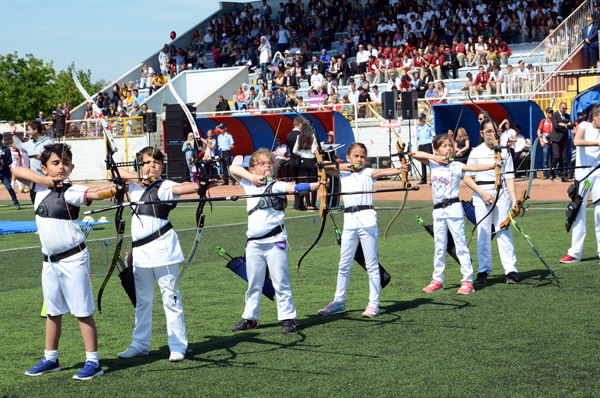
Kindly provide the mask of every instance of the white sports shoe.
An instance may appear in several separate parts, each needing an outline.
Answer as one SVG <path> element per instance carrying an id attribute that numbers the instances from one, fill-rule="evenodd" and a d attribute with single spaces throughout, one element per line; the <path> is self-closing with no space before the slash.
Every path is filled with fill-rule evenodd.
<path id="1" fill-rule="evenodd" d="M 185 354 L 180 352 L 171 352 L 169 359 L 170 362 L 180 362 L 184 360 L 185 356 Z"/>
<path id="2" fill-rule="evenodd" d="M 123 359 L 132 358 L 140 356 L 146 356 L 150 354 L 147 352 L 143 352 L 132 346 L 131 346 L 126 350 L 118 354 L 118 357 Z"/>

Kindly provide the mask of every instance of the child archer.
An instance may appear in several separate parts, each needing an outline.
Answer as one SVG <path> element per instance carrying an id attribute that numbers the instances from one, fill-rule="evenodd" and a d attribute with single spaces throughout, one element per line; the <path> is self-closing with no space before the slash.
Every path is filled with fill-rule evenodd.
<path id="1" fill-rule="evenodd" d="M 158 204 L 139 205 L 134 208 L 136 216 L 132 218 L 131 232 L 133 241 L 131 254 L 133 266 L 136 299 L 135 314 L 135 327 L 132 334 L 133 340 L 129 348 L 118 354 L 118 358 L 131 358 L 149 354 L 152 329 L 152 309 L 156 282 L 161 292 L 166 319 L 171 362 L 179 362 L 184 360 L 188 345 L 182 300 L 175 300 L 175 297 L 181 297 L 179 290 L 175 291 L 175 283 L 179 270 L 178 264 L 185 260 L 176 234 L 168 218 L 169 212 L 177 205 L 170 203 Z M 149 200 L 149 201 L 178 199 L 182 195 L 198 192 L 198 185 L 191 182 L 176 183 L 172 181 L 160 179 L 164 166 L 164 156 L 161 151 L 152 147 L 144 147 L 139 154 L 143 163 L 141 167 L 143 179 L 139 180 L 134 172 L 118 169 L 123 179 L 130 181 L 129 192 L 131 201 Z"/>
<path id="2" fill-rule="evenodd" d="M 368 305 L 361 316 L 371 318 L 380 315 L 379 302 L 379 296 L 381 285 L 379 266 L 377 250 L 379 234 L 377 224 L 377 215 L 373 205 L 373 194 L 361 194 L 344 196 L 344 229 L 342 235 L 341 250 L 336 292 L 333 302 L 317 312 L 322 315 L 331 315 L 345 312 L 345 300 L 351 269 L 354 262 L 354 258 L 359 242 L 363 248 L 366 268 L 369 276 L 369 282 L 370 292 Z M 367 150 L 364 144 L 356 142 L 349 146 L 346 156 L 348 163 L 341 166 L 346 169 L 338 171 L 335 167 L 327 167 L 327 173 L 333 175 L 339 175 L 341 183 L 342 192 L 359 191 L 369 191 L 373 189 L 374 180 L 386 176 L 394 176 L 409 170 L 408 163 L 400 169 L 393 168 L 376 170 L 365 167 L 367 159 Z"/>
<path id="3" fill-rule="evenodd" d="M 248 224 L 246 254 L 246 268 L 248 279 L 248 289 L 245 296 L 245 309 L 242 315 L 242 320 L 233 327 L 233 331 L 243 331 L 256 328 L 259 315 L 261 297 L 267 266 L 275 289 L 278 311 L 278 318 L 282 323 L 281 333 L 286 334 L 296 332 L 296 309 L 293 302 L 288 265 L 287 231 L 283 225 L 284 210 L 287 205 L 286 192 L 316 190 L 325 181 L 297 184 L 282 182 L 269 182 L 268 179 L 274 175 L 275 157 L 268 148 L 260 148 L 250 157 L 248 171 L 240 166 L 231 165 L 229 170 L 234 179 L 238 181 L 247 194 L 259 194 L 267 192 L 282 193 L 282 197 L 278 196 L 259 198 L 251 198 L 247 200 Z"/>
<path id="4" fill-rule="evenodd" d="M 435 136 L 432 143 L 435 154 L 419 151 L 414 154 L 415 159 L 430 167 L 434 208 L 433 212 L 435 249 L 433 279 L 428 286 L 422 289 L 426 293 L 443 290 L 444 272 L 446 261 L 447 233 L 449 229 L 455 244 L 457 256 L 460 261 L 463 277 L 457 294 L 469 294 L 474 292 L 472 281 L 473 269 L 468 247 L 465 238 L 464 212 L 459 197 L 459 190 L 461 177 L 464 171 L 481 171 L 493 169 L 495 164 L 466 165 L 460 162 L 450 162 L 449 160 L 454 154 L 454 146 L 453 139 L 446 134 Z"/>
<path id="5" fill-rule="evenodd" d="M 103 188 L 93 189 L 83 186 L 66 183 L 74 167 L 72 163 L 72 153 L 68 145 L 58 144 L 47 145 L 40 157 L 41 170 L 46 176 L 24 167 L 16 167 L 13 172 L 17 179 L 26 184 L 34 183 L 36 193 L 34 205 L 38 230 L 44 259 L 42 273 L 42 285 L 47 314 L 46 327 L 45 354 L 39 363 L 24 373 L 29 376 L 38 376 L 48 372 L 61 371 L 58 359 L 58 348 L 61 331 L 62 314 L 70 312 L 78 319 L 86 352 L 86 361 L 84 367 L 72 377 L 77 380 L 88 380 L 103 374 L 98 358 L 97 330 L 92 314 L 95 309 L 89 271 L 90 263 L 89 254 L 85 244 L 85 236 L 78 223 L 79 207 L 85 205 L 90 205 L 91 201 L 114 197 L 117 191 L 113 188 Z"/>

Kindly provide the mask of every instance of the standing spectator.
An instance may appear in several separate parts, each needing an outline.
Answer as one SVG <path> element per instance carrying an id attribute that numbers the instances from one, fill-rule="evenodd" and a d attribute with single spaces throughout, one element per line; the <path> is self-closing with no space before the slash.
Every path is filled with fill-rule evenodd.
<path id="1" fill-rule="evenodd" d="M 44 112 L 42 111 L 40 111 L 38 117 L 39 118 L 36 118 L 37 121 L 42 122 L 42 123 L 47 121 L 47 120 L 44 116 Z"/>
<path id="2" fill-rule="evenodd" d="M 195 138 L 193 133 L 188 133 L 187 140 L 183 143 L 181 151 L 184 152 L 186 164 L 189 170 L 190 176 L 190 181 L 194 182 L 193 175 L 193 168 L 192 159 L 197 157 L 198 153 L 197 148 L 196 150 L 198 144 L 195 142 Z"/>
<path id="3" fill-rule="evenodd" d="M 10 125 L 10 129 L 16 148 L 20 150 L 23 154 L 25 156 L 24 152 L 26 152 L 30 160 L 29 165 L 30 169 L 43 176 L 44 174 L 41 169 L 40 155 L 41 155 L 47 145 L 55 144 L 50 137 L 43 135 L 42 130 L 42 124 L 37 121 L 32 121 L 27 124 L 27 133 L 30 138 L 27 142 L 23 143 L 16 134 L 16 125 L 12 121 Z M 30 185 L 30 197 L 33 204 L 35 200 L 35 184 Z"/>
<path id="4" fill-rule="evenodd" d="M 552 116 L 554 112 L 552 108 L 546 108 L 546 119 L 541 120 L 537 131 L 537 136 L 542 138 L 539 139 L 543 152 L 543 168 L 547 169 L 551 167 L 552 157 L 552 144 L 550 138 L 552 130 Z M 543 179 L 549 179 L 554 180 L 554 173 L 547 170 L 543 171 Z"/>
<path id="5" fill-rule="evenodd" d="M 359 71 L 359 73 L 366 73 L 367 69 L 367 64 L 369 60 L 370 53 L 366 50 L 364 49 L 364 45 L 359 43 L 358 47 L 358 51 L 356 55 L 356 61 L 358 65 Z"/>
<path id="6" fill-rule="evenodd" d="M 235 184 L 235 180 L 230 176 L 228 168 L 231 164 L 231 151 L 234 147 L 234 141 L 232 136 L 227 131 L 227 127 L 224 123 L 220 123 L 217 127 L 219 134 L 217 138 L 218 145 L 220 152 L 220 158 L 224 160 L 225 166 L 222 173 L 223 185 L 229 185 L 229 180 L 231 180 L 233 186 Z"/>
<path id="7" fill-rule="evenodd" d="M 168 44 L 164 44 L 163 49 L 159 54 L 158 59 L 161 73 L 166 76 L 169 72 L 170 68 L 169 69 L 169 64 L 171 57 L 171 55 Z"/>
<path id="8" fill-rule="evenodd" d="M 65 135 L 66 125 L 66 120 L 67 116 L 65 111 L 63 111 L 62 103 L 59 102 L 57 105 L 56 115 L 56 119 L 54 123 L 54 138 L 59 138 L 59 139 Z"/>
<path id="9" fill-rule="evenodd" d="M 0 177 L 8 192 L 17 210 L 21 210 L 21 207 L 14 191 L 11 184 L 11 166 L 13 157 L 11 153 L 11 149 L 3 145 L 3 135 L 4 134 L 0 133 Z"/>
<path id="10" fill-rule="evenodd" d="M 280 24 L 279 27 L 279 32 L 278 30 L 277 35 L 278 43 L 277 50 L 282 53 L 287 49 L 289 48 L 289 43 L 290 35 L 289 30 L 285 29 L 284 25 Z"/>
<path id="11" fill-rule="evenodd" d="M 552 168 L 556 168 L 560 161 L 561 167 L 567 167 L 567 154 L 569 143 L 568 130 L 573 128 L 574 126 L 570 119 L 569 113 L 566 113 L 567 109 L 567 105 L 565 102 L 561 102 L 559 106 L 559 112 L 555 112 L 552 116 L 552 131 L 550 137 L 552 144 L 552 150 L 553 154 L 552 161 Z M 559 173 L 563 182 L 568 182 L 566 175 L 566 168 Z"/>
<path id="12" fill-rule="evenodd" d="M 262 0 L 262 6 L 260 11 L 261 17 L 263 17 L 269 20 L 272 13 L 272 11 L 271 7 L 267 4 L 267 0 Z"/>
<path id="13" fill-rule="evenodd" d="M 432 140 L 435 135 L 435 131 L 433 125 L 427 123 L 426 116 L 425 114 L 419 114 L 419 124 L 416 129 L 416 134 L 418 146 L 418 150 L 426 153 L 433 154 Z M 421 175 L 420 185 L 427 184 L 427 165 L 422 162 Z"/>
<path id="14" fill-rule="evenodd" d="M 271 58 L 271 45 L 269 41 L 265 35 L 260 38 L 260 45 L 258 49 L 260 53 L 259 59 L 260 67 L 266 79 L 268 75 L 268 64 Z M 266 2 L 265 0 L 262 2 Z"/>
<path id="15" fill-rule="evenodd" d="M 275 156 L 275 161 L 277 166 L 276 171 L 280 171 L 283 175 L 285 177 L 287 165 L 290 159 L 289 156 L 289 149 L 286 144 L 284 144 L 281 137 L 276 137 L 276 147 L 273 153 Z"/>
<path id="16" fill-rule="evenodd" d="M 587 18 L 587 25 L 583 28 L 582 32 L 584 55 L 584 67 L 587 68 L 594 69 L 595 65 L 598 60 L 598 26 L 593 23 L 593 19 L 590 15 Z"/>
<path id="17" fill-rule="evenodd" d="M 10 150 L 11 152 L 12 162 L 10 166 L 11 171 L 16 167 L 20 167 L 24 166 L 23 158 L 23 154 L 16 148 L 16 143 L 12 142 Z M 11 180 L 11 185 L 14 189 L 16 185 L 22 193 L 30 192 L 25 185 L 20 181 L 16 179 L 13 174 Z M 0 139 L 0 146 L 2 142 L 2 139 Z"/>
<path id="18" fill-rule="evenodd" d="M 286 140 L 289 146 L 288 148 L 294 148 L 302 127 L 302 117 L 296 117 L 293 121 L 293 130 L 287 135 Z M 289 163 L 292 173 L 292 177 L 298 178 L 300 169 L 300 156 L 294 153 L 295 152 L 290 152 L 290 156 Z M 304 197 L 299 195 L 294 195 L 294 210 L 301 211 L 307 210 L 304 204 Z M 300 183 L 300 179 L 296 179 L 296 183 Z"/>

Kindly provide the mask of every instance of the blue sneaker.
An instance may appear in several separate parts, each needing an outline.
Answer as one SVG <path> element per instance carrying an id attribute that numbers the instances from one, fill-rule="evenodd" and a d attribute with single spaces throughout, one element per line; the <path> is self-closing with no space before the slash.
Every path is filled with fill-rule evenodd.
<path id="1" fill-rule="evenodd" d="M 331 302 L 323 309 L 318 310 L 319 315 L 331 315 L 343 313 L 345 312 L 345 303 L 343 302 Z"/>
<path id="2" fill-rule="evenodd" d="M 33 367 L 29 369 L 25 372 L 25 375 L 32 376 L 38 376 L 48 372 L 53 372 L 61 370 L 58 359 L 54 362 L 45 359 L 45 357 L 40 360 L 40 362 Z"/>
<path id="3" fill-rule="evenodd" d="M 84 365 L 83 369 L 76 373 L 73 377 L 73 379 L 78 380 L 89 380 L 97 376 L 103 375 L 104 373 L 99 364 L 92 361 L 86 361 L 85 365 Z"/>

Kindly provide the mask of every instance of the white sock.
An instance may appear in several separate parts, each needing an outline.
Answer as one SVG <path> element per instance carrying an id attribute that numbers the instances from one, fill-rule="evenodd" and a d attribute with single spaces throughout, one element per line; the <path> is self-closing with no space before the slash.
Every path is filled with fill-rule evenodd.
<path id="1" fill-rule="evenodd" d="M 51 351 L 45 350 L 45 359 L 50 361 L 55 362 L 58 360 L 59 351 L 57 350 L 53 350 Z"/>
<path id="2" fill-rule="evenodd" d="M 97 363 L 95 364 L 99 364 L 98 352 L 97 351 L 95 352 L 86 352 L 86 361 L 91 361 Z"/>

